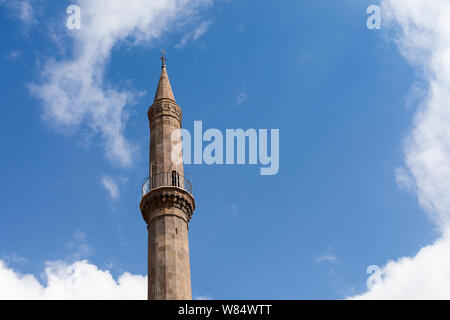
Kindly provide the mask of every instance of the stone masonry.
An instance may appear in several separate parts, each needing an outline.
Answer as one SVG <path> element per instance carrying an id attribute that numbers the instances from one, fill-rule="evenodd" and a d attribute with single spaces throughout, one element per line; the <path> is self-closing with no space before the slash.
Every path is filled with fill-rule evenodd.
<path id="1" fill-rule="evenodd" d="M 143 197 L 140 204 L 141 213 L 147 224 L 148 234 L 148 300 L 192 300 L 188 234 L 188 224 L 195 208 L 195 201 L 189 189 L 185 187 L 183 164 L 176 165 L 172 160 L 172 133 L 181 128 L 182 112 L 175 100 L 167 73 L 164 56 L 162 58 L 163 62 L 161 74 L 153 105 L 149 108 L 148 115 L 150 127 L 150 139 L 149 190 Z"/>

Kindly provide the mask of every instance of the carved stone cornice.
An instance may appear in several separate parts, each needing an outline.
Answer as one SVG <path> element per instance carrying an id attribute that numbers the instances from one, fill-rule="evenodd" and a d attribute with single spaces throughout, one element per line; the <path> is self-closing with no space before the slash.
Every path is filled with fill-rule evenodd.
<path id="1" fill-rule="evenodd" d="M 177 105 L 177 103 L 171 100 L 167 99 L 164 99 L 157 101 L 149 108 L 148 112 L 148 116 L 150 123 L 150 124 L 157 118 L 163 116 L 170 116 L 176 118 L 180 123 L 181 125 L 182 119 L 182 112 L 181 108 Z"/>
<path id="2" fill-rule="evenodd" d="M 160 216 L 169 215 L 174 215 L 179 217 L 189 223 L 195 209 L 195 200 L 186 190 L 176 187 L 168 186 L 164 186 L 152 190 L 143 197 L 140 204 L 140 207 L 143 218 L 148 225 L 152 221 Z M 165 211 L 164 209 L 168 209 L 176 207 L 181 210 Z M 158 209 L 162 209 L 164 210 L 156 210 Z"/>

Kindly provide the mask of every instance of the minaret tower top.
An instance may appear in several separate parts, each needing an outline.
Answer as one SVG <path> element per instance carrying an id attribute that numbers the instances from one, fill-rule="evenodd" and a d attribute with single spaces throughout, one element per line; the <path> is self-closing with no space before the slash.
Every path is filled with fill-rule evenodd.
<path id="1" fill-rule="evenodd" d="M 167 52 L 163 49 L 161 49 L 162 57 L 161 55 L 162 64 L 162 68 L 165 68 L 166 66 L 166 60 L 165 55 Z"/>
<path id="2" fill-rule="evenodd" d="M 162 62 L 162 69 L 158 86 L 156 93 L 154 102 L 156 102 L 163 99 L 171 100 L 176 103 L 174 96 L 169 79 L 166 68 L 166 59 L 165 55 L 166 53 L 164 49 L 162 49 L 162 54 L 161 58 Z"/>

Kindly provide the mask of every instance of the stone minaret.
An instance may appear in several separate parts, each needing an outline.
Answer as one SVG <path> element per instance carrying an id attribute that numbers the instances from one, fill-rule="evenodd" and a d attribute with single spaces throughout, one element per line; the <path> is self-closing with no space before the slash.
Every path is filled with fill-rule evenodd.
<path id="1" fill-rule="evenodd" d="M 148 234 L 148 300 L 192 300 L 188 234 L 188 224 L 195 208 L 195 203 L 192 193 L 192 186 L 188 179 L 184 177 L 183 164 L 172 158 L 172 133 L 181 128 L 182 112 L 175 100 L 169 80 L 163 50 L 162 61 L 162 70 L 154 102 L 147 112 L 150 125 L 150 155 L 149 176 L 143 187 L 143 197 L 140 204 L 141 213 L 147 224 Z M 182 157 L 181 151 L 178 156 Z"/>

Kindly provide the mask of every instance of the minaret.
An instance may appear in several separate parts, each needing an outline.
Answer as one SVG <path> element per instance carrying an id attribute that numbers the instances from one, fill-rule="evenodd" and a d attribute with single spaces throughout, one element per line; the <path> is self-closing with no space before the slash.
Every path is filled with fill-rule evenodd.
<path id="1" fill-rule="evenodd" d="M 147 224 L 148 234 L 148 300 L 192 300 L 188 234 L 188 225 L 195 208 L 195 203 L 192 193 L 192 187 L 190 181 L 184 177 L 183 164 L 172 157 L 172 134 L 181 128 L 182 112 L 175 99 L 172 90 L 166 68 L 166 59 L 162 49 L 162 70 L 153 104 L 148 111 L 148 116 L 150 127 L 150 154 L 149 177 L 145 182 L 143 188 L 143 197 L 140 204 L 141 213 Z M 181 143 L 181 137 L 177 142 Z"/>

